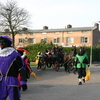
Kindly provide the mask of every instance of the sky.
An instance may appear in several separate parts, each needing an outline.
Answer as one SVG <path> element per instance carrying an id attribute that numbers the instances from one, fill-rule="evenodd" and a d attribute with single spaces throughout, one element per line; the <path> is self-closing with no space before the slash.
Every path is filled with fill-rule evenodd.
<path id="1" fill-rule="evenodd" d="M 100 21 L 100 0 L 17 0 L 19 8 L 23 8 L 28 11 L 31 16 L 30 21 L 30 26 L 27 26 L 31 29 L 43 29 L 43 26 L 48 26 L 49 30 L 50 29 L 65 28 L 68 24 L 71 24 L 73 28 L 74 27 L 89 27 L 93 26 L 94 23 Z M 1 2 L 5 2 L 8 0 L 2 0 Z"/>

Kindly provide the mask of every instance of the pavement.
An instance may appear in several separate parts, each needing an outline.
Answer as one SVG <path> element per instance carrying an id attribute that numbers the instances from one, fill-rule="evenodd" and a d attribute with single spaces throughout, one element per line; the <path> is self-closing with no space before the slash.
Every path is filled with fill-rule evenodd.
<path id="1" fill-rule="evenodd" d="M 33 66 L 32 68 L 33 70 L 37 75 L 37 76 L 43 78 L 40 80 L 38 80 L 34 78 L 31 76 L 27 83 L 28 83 L 28 90 L 24 91 L 21 91 L 21 100 L 100 100 L 100 64 L 98 63 L 93 63 L 90 68 L 91 72 L 91 79 L 88 81 L 87 81 L 81 85 L 78 85 L 77 73 L 76 75 L 71 72 L 72 73 L 65 72 L 63 67 L 62 66 L 58 72 L 57 73 L 54 69 L 50 68 L 45 69 L 47 70 L 37 71 L 36 67 Z"/>

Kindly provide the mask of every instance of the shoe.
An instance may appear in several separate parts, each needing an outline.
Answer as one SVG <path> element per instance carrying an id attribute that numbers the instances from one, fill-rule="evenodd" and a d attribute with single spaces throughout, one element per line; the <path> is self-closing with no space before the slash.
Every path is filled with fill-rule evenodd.
<path id="1" fill-rule="evenodd" d="M 78 85 L 82 85 L 82 82 L 79 82 Z"/>
<path id="2" fill-rule="evenodd" d="M 83 83 L 85 83 L 85 79 L 83 79 Z"/>
<path id="3" fill-rule="evenodd" d="M 27 90 L 27 85 L 25 84 L 26 85 L 22 85 L 22 90 L 25 91 Z"/>

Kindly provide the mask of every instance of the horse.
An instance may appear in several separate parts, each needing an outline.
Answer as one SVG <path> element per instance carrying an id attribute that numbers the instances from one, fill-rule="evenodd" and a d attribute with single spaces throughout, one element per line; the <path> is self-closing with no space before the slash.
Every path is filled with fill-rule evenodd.
<path id="1" fill-rule="evenodd" d="M 77 53 L 76 52 L 76 46 L 72 46 L 72 52 L 68 53 L 65 53 L 64 56 L 64 67 L 66 72 L 67 70 L 70 74 L 70 70 L 71 72 L 74 68 L 73 69 L 74 62 L 74 58 Z"/>

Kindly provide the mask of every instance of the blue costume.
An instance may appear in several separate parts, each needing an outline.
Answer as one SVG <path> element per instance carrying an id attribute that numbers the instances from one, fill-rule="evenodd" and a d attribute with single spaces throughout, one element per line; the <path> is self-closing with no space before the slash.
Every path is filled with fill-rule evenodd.
<path id="1" fill-rule="evenodd" d="M 21 75 L 22 82 L 23 81 L 27 80 L 26 79 L 25 72 L 26 72 L 23 66 L 24 63 L 23 62 L 19 53 L 17 53 L 15 49 L 12 46 L 11 48 L 11 43 L 12 43 L 9 37 L 7 36 L 0 36 L 0 100 L 6 100 L 9 95 L 9 99 L 12 100 L 20 100 L 20 94 L 18 86 L 18 73 L 22 74 Z"/>

